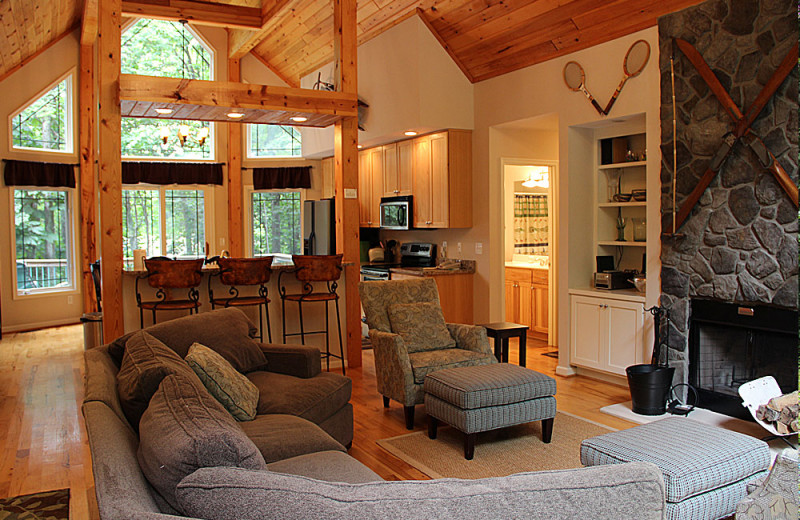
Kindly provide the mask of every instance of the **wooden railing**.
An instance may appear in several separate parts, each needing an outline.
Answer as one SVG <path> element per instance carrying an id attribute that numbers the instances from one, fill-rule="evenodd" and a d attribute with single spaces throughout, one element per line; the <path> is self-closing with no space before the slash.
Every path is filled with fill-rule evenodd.
<path id="1" fill-rule="evenodd" d="M 67 285 L 69 281 L 68 270 L 68 261 L 65 259 L 17 259 L 17 284 L 19 289 L 29 289 L 55 287 L 60 286 Z"/>

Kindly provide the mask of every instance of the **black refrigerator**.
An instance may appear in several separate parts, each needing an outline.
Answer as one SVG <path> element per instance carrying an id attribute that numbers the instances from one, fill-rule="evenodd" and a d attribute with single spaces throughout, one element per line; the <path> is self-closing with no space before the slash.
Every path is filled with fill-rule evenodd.
<path id="1" fill-rule="evenodd" d="M 335 225 L 335 209 L 334 198 L 329 199 L 303 201 L 303 255 L 330 255 L 335 254 L 336 250 L 335 238 L 336 234 Z"/>

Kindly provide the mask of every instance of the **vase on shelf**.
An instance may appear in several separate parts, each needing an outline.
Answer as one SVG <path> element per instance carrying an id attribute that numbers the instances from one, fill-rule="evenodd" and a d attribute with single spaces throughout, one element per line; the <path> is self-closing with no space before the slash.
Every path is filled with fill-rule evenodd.
<path id="1" fill-rule="evenodd" d="M 633 240 L 637 242 L 644 242 L 647 240 L 646 219 L 642 218 L 631 218 L 633 226 Z"/>
<path id="2" fill-rule="evenodd" d="M 604 170 L 607 180 L 607 196 L 608 202 L 614 202 L 614 195 L 620 193 L 620 181 L 622 172 L 621 169 L 608 169 Z"/>
<path id="3" fill-rule="evenodd" d="M 621 242 L 625 241 L 625 228 L 627 223 L 625 218 L 621 217 L 617 218 L 616 230 L 617 228 L 617 236 L 616 240 Z"/>

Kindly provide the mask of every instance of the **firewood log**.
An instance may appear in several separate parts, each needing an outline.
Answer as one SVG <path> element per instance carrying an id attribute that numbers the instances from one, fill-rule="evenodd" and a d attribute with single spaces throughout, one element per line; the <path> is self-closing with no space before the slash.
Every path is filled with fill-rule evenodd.
<path id="1" fill-rule="evenodd" d="M 756 418 L 759 420 L 770 423 L 777 421 L 780 415 L 780 411 L 773 409 L 767 405 L 760 405 L 757 410 L 756 414 Z"/>
<path id="2" fill-rule="evenodd" d="M 785 407 L 798 404 L 798 392 L 794 390 L 794 392 L 770 399 L 770 400 L 767 404 L 768 407 L 774 410 L 781 411 Z"/>

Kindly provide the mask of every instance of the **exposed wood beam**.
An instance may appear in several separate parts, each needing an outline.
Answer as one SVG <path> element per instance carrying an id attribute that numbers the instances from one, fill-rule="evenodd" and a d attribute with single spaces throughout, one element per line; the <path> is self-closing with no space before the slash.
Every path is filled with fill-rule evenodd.
<path id="1" fill-rule="evenodd" d="M 233 257 L 243 257 L 244 253 L 243 240 L 244 242 L 242 200 L 242 125 L 237 123 L 228 123 L 228 158 L 227 173 L 229 250 Z M 232 82 L 241 82 L 240 59 L 228 59 L 228 79 Z"/>
<path id="2" fill-rule="evenodd" d="M 461 60 L 433 26 L 421 8 L 417 7 L 416 12 L 419 17 L 433 35 L 466 77 L 471 83 L 474 83 L 474 78 L 468 69 Z"/>
<path id="3" fill-rule="evenodd" d="M 228 36 L 228 50 L 229 58 L 241 58 L 249 52 L 266 38 L 274 27 L 274 22 L 276 15 L 284 9 L 290 2 L 289 0 L 262 0 L 261 19 L 260 25 L 256 31 L 240 30 L 230 30 Z"/>
<path id="4" fill-rule="evenodd" d="M 95 84 L 94 45 L 80 45 L 79 98 L 80 184 L 81 202 L 80 206 L 81 222 L 80 227 L 82 260 L 81 265 L 83 281 L 83 292 L 84 312 L 95 312 L 96 298 L 90 264 L 97 259 L 96 229 L 95 225 L 97 203 L 95 173 L 95 135 L 96 113 Z"/>
<path id="5" fill-rule="evenodd" d="M 185 0 L 124 0 L 122 4 L 123 14 L 133 16 L 169 20 L 185 20 L 197 24 L 224 27 L 251 29 L 260 29 L 262 25 L 262 10 L 256 7 L 249 7 L 201 1 Z"/>
<path id="6" fill-rule="evenodd" d="M 98 67 L 99 88 L 98 92 L 99 110 L 98 140 L 99 150 L 98 172 L 101 226 L 101 248 L 102 300 L 105 304 L 103 313 L 104 341 L 108 343 L 124 333 L 122 294 L 122 195 L 121 172 L 121 117 L 119 97 L 121 30 L 121 0 L 104 0 L 99 4 Z"/>
<path id="7" fill-rule="evenodd" d="M 93 45 L 97 38 L 99 16 L 98 5 L 99 0 L 84 0 L 84 6 L 82 20 L 81 41 L 81 45 Z"/>
<path id="8" fill-rule="evenodd" d="M 26 58 L 25 58 L 18 64 L 8 69 L 0 75 L 0 82 L 19 70 L 59 42 L 65 37 L 74 31 L 80 26 L 77 24 L 68 29 L 44 46 Z"/>
<path id="9" fill-rule="evenodd" d="M 266 67 L 283 81 L 290 87 L 295 88 L 299 88 L 299 83 L 295 81 L 288 77 L 284 76 L 282 72 L 271 64 L 268 60 L 253 50 L 250 54 L 260 61 Z"/>
<path id="10" fill-rule="evenodd" d="M 256 109 L 342 116 L 357 116 L 357 96 L 355 92 L 333 92 L 232 82 L 195 80 L 122 74 L 119 85 L 119 95 L 121 100 L 132 100 L 156 103 L 165 103 L 248 109 Z"/>
<path id="11" fill-rule="evenodd" d="M 348 197 L 347 193 L 358 192 L 358 122 L 357 113 L 338 121 L 335 125 L 334 159 L 336 206 L 336 235 L 337 252 L 342 254 L 345 265 L 346 328 L 347 360 L 349 366 L 358 367 L 362 365 L 360 306 L 358 284 L 360 280 L 359 269 L 359 202 L 357 197 Z M 357 25 L 356 0 L 334 0 L 334 39 L 335 81 L 342 94 L 357 95 Z"/>

